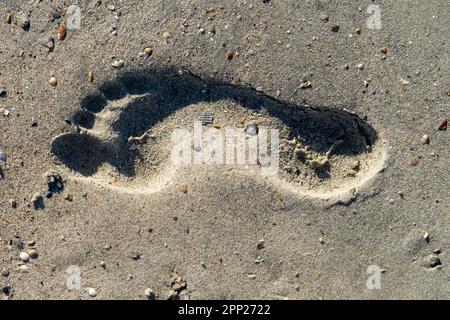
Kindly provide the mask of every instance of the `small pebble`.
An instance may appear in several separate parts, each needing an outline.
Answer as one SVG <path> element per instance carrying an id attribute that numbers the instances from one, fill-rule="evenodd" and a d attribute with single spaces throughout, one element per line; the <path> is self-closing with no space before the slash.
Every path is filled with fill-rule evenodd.
<path id="1" fill-rule="evenodd" d="M 6 286 L 0 286 L 0 291 L 4 293 L 7 297 L 8 295 L 9 297 L 11 290 L 10 286 L 4 285 Z"/>
<path id="2" fill-rule="evenodd" d="M 361 63 L 357 65 L 357 67 L 359 70 L 363 70 L 365 67 L 365 65 Z"/>
<path id="3" fill-rule="evenodd" d="M 386 47 L 382 47 L 380 50 L 381 53 L 383 54 L 387 54 L 388 49 Z"/>
<path id="4" fill-rule="evenodd" d="M 16 245 L 19 250 L 23 250 L 25 248 L 25 244 L 24 241 L 23 241 L 20 239 L 19 239 Z"/>
<path id="5" fill-rule="evenodd" d="M 423 237 L 424 240 L 428 243 L 430 240 L 429 233 L 428 232 L 424 232 Z"/>
<path id="6" fill-rule="evenodd" d="M 73 200 L 73 195 L 70 193 L 65 193 L 64 195 L 64 199 L 70 202 L 74 201 Z"/>
<path id="7" fill-rule="evenodd" d="M 29 254 L 25 252 L 20 252 L 19 256 L 20 260 L 25 261 L 23 262 L 28 262 L 30 258 Z"/>
<path id="8" fill-rule="evenodd" d="M 232 60 L 234 56 L 234 51 L 230 50 L 227 50 L 225 54 L 226 59 L 228 60 Z"/>
<path id="9" fill-rule="evenodd" d="M 28 252 L 29 258 L 33 259 L 37 259 L 38 258 L 38 254 L 37 250 L 33 249 Z"/>
<path id="10" fill-rule="evenodd" d="M 48 82 L 50 85 L 55 87 L 55 85 L 56 87 L 58 83 L 56 78 L 55 77 L 51 77 Z"/>
<path id="11" fill-rule="evenodd" d="M 87 292 L 90 297 L 96 297 L 97 295 L 97 291 L 93 288 L 89 288 L 88 287 Z"/>
<path id="12" fill-rule="evenodd" d="M 170 32 L 166 32 L 168 31 L 164 32 L 162 36 L 163 36 L 164 40 L 168 40 L 171 36 Z"/>
<path id="13" fill-rule="evenodd" d="M 422 267 L 428 268 L 432 269 L 438 267 L 442 265 L 440 258 L 435 254 L 431 254 L 424 257 L 423 258 L 421 263 Z"/>
<path id="14" fill-rule="evenodd" d="M 49 39 L 45 45 L 49 50 L 50 51 L 52 51 L 54 48 L 54 40 L 53 38 L 49 38 Z"/>
<path id="15" fill-rule="evenodd" d="M 256 247 L 258 249 L 256 250 L 261 250 L 265 248 L 265 242 L 262 238 L 258 243 Z"/>
<path id="16" fill-rule="evenodd" d="M 102 262 L 101 260 L 100 265 L 103 269 L 106 269 L 106 263 L 103 261 Z"/>
<path id="17" fill-rule="evenodd" d="M 9 116 L 9 110 L 8 110 L 4 108 L 0 108 L 0 112 L 4 114 L 3 115 L 6 117 Z"/>
<path id="18" fill-rule="evenodd" d="M 409 85 L 410 83 L 410 81 L 409 80 L 401 79 L 400 78 L 399 83 L 402 85 Z"/>
<path id="19" fill-rule="evenodd" d="M 124 66 L 124 61 L 122 60 L 117 60 L 113 62 L 112 65 L 115 68 L 120 68 Z"/>
<path id="20" fill-rule="evenodd" d="M 325 14 L 324 14 L 320 16 L 320 19 L 324 22 L 328 22 L 329 20 L 329 16 Z"/>
<path id="21" fill-rule="evenodd" d="M 440 124 L 438 128 L 438 130 L 443 131 L 447 130 L 448 122 L 448 120 L 446 119 L 444 120 L 440 123 Z"/>
<path id="22" fill-rule="evenodd" d="M 429 144 L 430 142 L 430 137 L 427 135 L 423 135 L 421 139 L 421 141 L 425 144 Z"/>
<path id="23" fill-rule="evenodd" d="M 338 32 L 340 28 L 339 25 L 335 25 L 337 24 L 331 26 L 331 31 L 336 32 Z"/>
<path id="24" fill-rule="evenodd" d="M 91 82 L 91 84 L 94 80 L 94 75 L 92 71 L 89 71 L 88 73 L 88 77 L 87 75 L 88 82 Z"/>
<path id="25" fill-rule="evenodd" d="M 141 259 L 141 258 L 140 254 L 136 254 L 131 257 L 131 258 L 136 261 Z"/>
<path id="26" fill-rule="evenodd" d="M 153 49 L 149 47 L 148 47 L 144 49 L 144 52 L 149 56 L 151 56 L 153 53 Z"/>
<path id="27" fill-rule="evenodd" d="M 5 88 L 0 84 L 0 97 L 6 96 L 7 92 Z"/>
<path id="28" fill-rule="evenodd" d="M 309 81 L 305 81 L 307 82 L 302 82 L 304 83 L 300 84 L 299 88 L 304 89 L 311 88 L 312 86 L 311 82 Z"/>
<path id="29" fill-rule="evenodd" d="M 111 4 L 110 4 L 107 6 L 108 10 L 113 11 L 115 11 L 115 6 Z"/>
<path id="30" fill-rule="evenodd" d="M 6 278 L 7 277 L 11 274 L 10 273 L 8 270 L 3 270 L 5 271 L 2 271 L 1 275 Z"/>
<path id="31" fill-rule="evenodd" d="M 355 29 L 355 33 L 359 35 L 360 33 L 361 35 L 361 30 L 362 29 L 359 28 Z"/>
<path id="32" fill-rule="evenodd" d="M 58 30 L 58 39 L 62 41 L 65 40 L 66 36 L 66 29 L 65 25 L 61 24 Z"/>

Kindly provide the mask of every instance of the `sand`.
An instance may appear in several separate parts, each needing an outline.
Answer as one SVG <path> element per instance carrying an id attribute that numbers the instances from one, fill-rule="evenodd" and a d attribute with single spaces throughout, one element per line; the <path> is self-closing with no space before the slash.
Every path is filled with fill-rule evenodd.
<path id="1" fill-rule="evenodd" d="M 449 299 L 450 293 L 449 249 L 450 219 L 449 131 L 441 124 L 450 117 L 448 22 L 450 6 L 442 1 L 262 1 L 75 1 L 1 1 L 0 5 L 0 87 L 5 88 L 0 100 L 0 145 L 8 160 L 0 162 L 0 258 L 2 299 L 147 299 L 151 291 L 160 299 Z M 204 139 L 199 147 L 191 133 L 201 119 L 208 123 L 198 124 L 202 131 L 225 137 L 229 128 L 249 141 L 266 130 L 279 130 L 279 164 L 275 173 L 263 175 L 264 163 L 173 163 L 173 132 L 179 129 L 192 157 L 210 146 Z M 81 28 L 74 28 L 74 13 L 80 7 Z M 225 162 L 225 148 L 213 153 Z M 374 20 L 379 7 L 381 26 Z M 48 17 L 52 11 L 59 11 L 63 16 Z"/>

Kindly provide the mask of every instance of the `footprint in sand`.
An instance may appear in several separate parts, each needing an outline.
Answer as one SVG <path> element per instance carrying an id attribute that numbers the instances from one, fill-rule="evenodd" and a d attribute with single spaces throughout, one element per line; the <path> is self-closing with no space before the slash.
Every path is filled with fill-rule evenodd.
<path id="1" fill-rule="evenodd" d="M 124 191 L 150 193 L 159 191 L 171 185 L 174 180 L 182 175 L 188 180 L 200 174 L 232 172 L 239 176 L 248 176 L 265 181 L 283 190 L 305 196 L 324 199 L 349 197 L 356 193 L 382 170 L 386 157 L 386 144 L 379 135 L 367 122 L 350 112 L 334 108 L 302 106 L 283 102 L 250 88 L 198 77 L 189 72 L 168 68 L 123 73 L 114 80 L 101 84 L 97 93 L 85 97 L 81 102 L 81 108 L 71 119 L 72 131 L 55 137 L 52 143 L 52 151 L 70 171 L 73 178 L 92 182 Z M 250 141 L 264 132 L 276 132 L 278 144 L 270 146 L 266 152 L 276 156 L 276 170 L 269 175 L 260 174 L 257 169 L 264 165 L 258 157 L 244 163 L 226 161 L 227 145 L 221 150 L 224 154 L 214 153 L 216 159 L 222 159 L 221 165 L 194 161 L 180 166 L 173 163 L 173 132 L 177 129 L 188 130 L 185 138 L 191 149 L 190 157 L 201 151 L 190 133 L 199 119 L 204 120 L 201 130 L 214 130 L 226 145 L 227 131 L 231 129 L 246 141 Z M 246 160 L 252 158 L 250 149 L 245 151 Z M 112 180 L 120 182 L 111 184 Z"/>

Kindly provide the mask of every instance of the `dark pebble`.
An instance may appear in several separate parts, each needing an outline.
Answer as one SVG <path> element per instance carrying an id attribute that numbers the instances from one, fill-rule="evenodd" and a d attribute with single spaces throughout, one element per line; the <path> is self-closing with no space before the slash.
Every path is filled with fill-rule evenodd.
<path id="1" fill-rule="evenodd" d="M 331 28 L 332 31 L 334 32 L 338 32 L 340 28 L 338 25 L 333 25 Z"/>
<path id="2" fill-rule="evenodd" d="M 3 286 L 1 289 L 2 291 L 5 295 L 9 295 L 10 293 L 10 287 L 8 286 Z"/>

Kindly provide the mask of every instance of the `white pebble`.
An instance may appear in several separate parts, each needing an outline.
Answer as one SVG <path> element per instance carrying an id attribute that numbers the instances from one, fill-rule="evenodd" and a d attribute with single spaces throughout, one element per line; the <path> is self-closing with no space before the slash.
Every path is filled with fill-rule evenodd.
<path id="1" fill-rule="evenodd" d="M 4 108 L 0 108 L 0 112 L 4 114 L 3 115 L 6 117 L 9 116 L 10 113 L 9 110 L 8 110 Z"/>
<path id="2" fill-rule="evenodd" d="M 97 291 L 93 288 L 89 288 L 88 287 L 87 292 L 90 297 L 96 297 L 97 295 Z"/>
<path id="3" fill-rule="evenodd" d="M 360 63 L 362 64 L 358 64 L 357 67 L 359 70 L 363 70 L 365 68 L 364 64 Z"/>
<path id="4" fill-rule="evenodd" d="M 56 78 L 55 77 L 51 77 L 48 82 L 51 86 L 57 86 L 58 83 Z"/>
<path id="5" fill-rule="evenodd" d="M 117 60 L 113 62 L 112 65 L 115 68 L 119 68 L 123 66 L 124 65 L 124 61 L 122 60 Z"/>
<path id="6" fill-rule="evenodd" d="M 26 262 L 29 261 L 30 256 L 29 255 L 29 254 L 25 252 L 21 252 L 19 255 L 19 257 L 22 261 Z"/>

